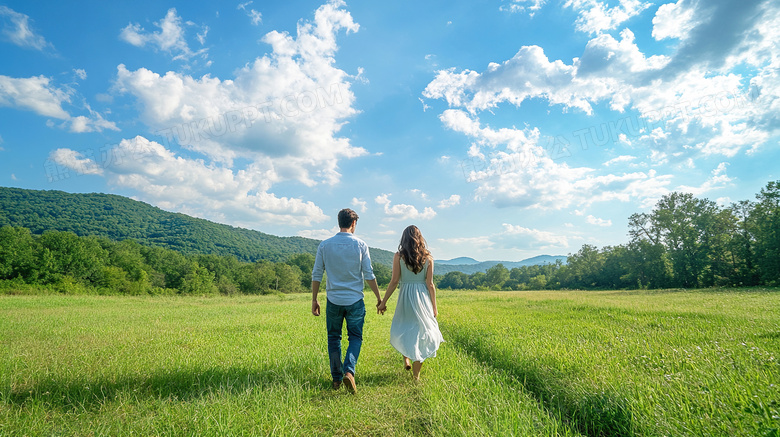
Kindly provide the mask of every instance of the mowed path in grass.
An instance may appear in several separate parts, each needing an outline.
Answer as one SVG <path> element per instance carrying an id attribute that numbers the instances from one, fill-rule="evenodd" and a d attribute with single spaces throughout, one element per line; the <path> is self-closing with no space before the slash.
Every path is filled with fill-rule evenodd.
<path id="1" fill-rule="evenodd" d="M 358 395 L 330 389 L 324 318 L 310 315 L 310 295 L 195 298 L 68 296 L 0 296 L 0 436 L 43 435 L 278 435 L 282 436 L 339 435 L 501 435 L 532 436 L 779 435 L 780 426 L 780 294 L 775 290 L 728 291 L 512 292 L 439 291 L 440 324 L 446 340 L 437 357 L 425 363 L 421 383 L 415 383 L 387 341 L 392 315 L 378 316 L 369 307 L 357 377 Z"/>

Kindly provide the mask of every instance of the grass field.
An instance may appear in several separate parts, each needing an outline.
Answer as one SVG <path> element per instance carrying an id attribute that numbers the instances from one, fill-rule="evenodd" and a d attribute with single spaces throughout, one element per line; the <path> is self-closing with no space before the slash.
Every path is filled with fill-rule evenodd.
<path id="1" fill-rule="evenodd" d="M 155 436 L 279 435 L 284 436 L 440 435 L 591 436 L 780 436 L 780 293 L 776 290 L 725 291 L 597 292 L 439 292 L 440 325 L 446 341 L 435 358 L 425 362 L 421 382 L 415 384 L 387 340 L 392 316 L 368 313 L 357 377 L 358 395 L 331 391 L 327 361 L 324 317 L 310 316 L 310 295 L 215 298 L 141 298 L 85 296 L 0 296 L 0 436 L 94 435 Z"/>

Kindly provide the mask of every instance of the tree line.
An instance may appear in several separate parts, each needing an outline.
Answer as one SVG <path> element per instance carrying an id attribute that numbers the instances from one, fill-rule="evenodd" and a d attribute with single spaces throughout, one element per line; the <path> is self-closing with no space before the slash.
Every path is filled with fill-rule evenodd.
<path id="1" fill-rule="evenodd" d="M 756 201 L 740 201 L 723 208 L 709 199 L 700 199 L 688 193 L 673 192 L 661 198 L 650 213 L 633 213 L 628 220 L 630 241 L 623 245 L 599 247 L 586 244 L 575 254 L 569 254 L 567 262 L 507 269 L 501 263 L 483 272 L 467 275 L 460 272 L 448 272 L 438 282 L 439 288 L 462 289 L 501 289 L 512 290 L 535 289 L 581 289 L 692 288 L 722 286 L 780 286 L 780 180 L 767 184 L 756 196 Z"/>
<path id="2" fill-rule="evenodd" d="M 720 286 L 780 286 L 780 181 L 768 183 L 756 196 L 756 201 L 740 201 L 723 208 L 710 200 L 697 198 L 690 194 L 675 192 L 663 197 L 650 213 L 636 213 L 629 217 L 629 243 L 599 248 L 586 244 L 565 263 L 523 266 L 509 270 L 501 264 L 470 275 L 456 271 L 433 276 L 437 287 L 445 289 L 489 289 L 493 290 L 566 289 L 690 288 Z M 185 253 L 172 249 L 142 244 L 132 239 L 116 241 L 103 236 L 81 236 L 69 231 L 47 231 L 37 236 L 25 227 L 6 225 L 0 228 L 0 291 L 17 292 L 42 288 L 69 293 L 152 294 L 256 294 L 304 292 L 309 290 L 314 255 L 308 252 L 290 255 L 283 261 L 260 260 L 249 262 L 232 255 Z M 391 275 L 390 267 L 373 259 L 373 266 L 379 285 L 387 285 Z"/>
<path id="3" fill-rule="evenodd" d="M 28 228 L 5 226 L 0 229 L 0 279 L 6 292 L 47 289 L 65 293 L 137 294 L 185 294 L 189 295 L 224 294 L 261 294 L 302 291 L 308 286 L 306 270 L 313 266 L 313 256 L 307 253 L 291 257 L 287 262 L 258 261 L 253 263 L 239 261 L 236 257 L 200 254 L 186 255 L 174 250 L 158 247 L 144 246 L 132 240 L 116 242 L 104 237 L 80 236 L 68 231 L 50 231 L 34 236 Z"/>

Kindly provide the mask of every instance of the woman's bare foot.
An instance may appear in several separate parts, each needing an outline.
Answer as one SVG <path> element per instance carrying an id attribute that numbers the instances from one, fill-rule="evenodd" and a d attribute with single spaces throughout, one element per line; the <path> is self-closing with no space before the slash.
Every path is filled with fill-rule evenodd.
<path id="1" fill-rule="evenodd" d="M 415 380 L 418 381 L 420 380 L 420 373 L 422 366 L 422 362 L 416 361 L 413 364 L 412 369 L 412 373 Z"/>

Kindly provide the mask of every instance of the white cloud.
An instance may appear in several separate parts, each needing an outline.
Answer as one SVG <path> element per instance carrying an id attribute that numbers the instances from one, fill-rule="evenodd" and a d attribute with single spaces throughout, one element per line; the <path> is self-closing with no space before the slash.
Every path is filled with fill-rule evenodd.
<path id="1" fill-rule="evenodd" d="M 389 198 L 390 194 L 383 194 L 375 198 L 376 203 L 383 206 L 386 217 L 392 220 L 428 220 L 435 217 L 436 213 L 431 207 L 425 207 L 421 213 L 415 206 L 404 204 L 396 204 L 391 206 L 391 202 Z"/>
<path id="2" fill-rule="evenodd" d="M 86 80 L 87 76 L 87 74 L 85 70 L 83 69 L 74 69 L 73 71 L 76 76 L 80 79 L 82 80 Z"/>
<path id="3" fill-rule="evenodd" d="M 144 47 L 148 45 L 155 49 L 163 51 L 173 55 L 173 60 L 188 60 L 197 55 L 206 55 L 208 49 L 202 49 L 198 51 L 194 52 L 190 49 L 185 37 L 185 31 L 182 25 L 182 18 L 178 16 L 175 8 L 170 8 L 163 19 L 153 24 L 161 30 L 152 32 L 148 32 L 139 24 L 130 23 L 120 31 L 120 38 L 126 42 L 137 47 Z M 202 33 L 203 36 L 197 36 L 202 45 L 205 39 L 205 33 Z"/>
<path id="4" fill-rule="evenodd" d="M 89 105 L 85 105 L 91 116 L 77 116 L 73 117 L 63 108 L 63 104 L 70 103 L 74 91 L 69 88 L 59 88 L 52 84 L 50 79 L 44 76 L 35 76 L 28 78 L 16 78 L 0 75 L 0 105 L 32 111 L 42 116 L 55 118 L 63 121 L 59 127 L 69 126 L 72 132 L 84 132 L 101 131 L 105 129 L 119 130 L 114 123 L 106 120 L 97 112 L 92 110 Z M 56 126 L 56 123 L 47 123 L 47 125 Z"/>
<path id="5" fill-rule="evenodd" d="M 585 218 L 587 223 L 599 226 L 606 227 L 612 226 L 612 221 L 608 219 L 603 219 L 595 217 L 593 215 L 589 215 Z"/>
<path id="6" fill-rule="evenodd" d="M 710 178 L 697 187 L 682 185 L 676 188 L 675 191 L 689 192 L 695 196 L 701 196 L 706 193 L 714 190 L 721 189 L 731 184 L 735 180 L 727 175 L 727 170 L 728 162 L 721 162 L 716 168 L 712 170 Z"/>
<path id="7" fill-rule="evenodd" d="M 652 21 L 653 25 L 652 36 L 657 40 L 662 40 L 667 38 L 686 39 L 690 31 L 695 27 L 696 23 L 694 20 L 694 9 L 686 6 L 688 0 L 680 0 L 676 3 L 668 3 L 660 6 L 657 11 L 655 16 Z"/>
<path id="8" fill-rule="evenodd" d="M 275 179 L 273 171 L 258 164 L 252 164 L 243 170 L 234 171 L 228 168 L 210 165 L 201 160 L 188 159 L 177 155 L 160 144 L 139 136 L 129 140 L 125 139 L 106 153 L 110 158 L 108 162 L 99 163 L 70 149 L 58 149 L 49 156 L 55 163 L 84 174 L 103 175 L 110 184 L 138 192 L 141 199 L 163 208 L 238 226 L 257 228 L 269 223 L 297 226 L 307 226 L 327 219 L 321 209 L 312 203 L 294 198 L 278 197 L 267 191 Z"/>
<path id="9" fill-rule="evenodd" d="M 28 78 L 16 78 L 0 75 L 0 106 L 18 107 L 22 109 L 31 110 L 41 115 L 61 119 L 69 119 L 69 115 L 62 107 L 63 102 L 70 102 L 70 92 L 58 88 L 50 84 L 50 79 L 44 76 L 35 76 Z"/>
<path id="10" fill-rule="evenodd" d="M 101 114 L 91 109 L 90 105 L 86 105 L 86 109 L 90 112 L 91 117 L 81 116 L 77 116 L 70 119 L 70 131 L 75 133 L 92 132 L 101 132 L 104 130 L 109 130 L 118 131 L 120 130 L 115 123 L 104 119 Z"/>
<path id="11" fill-rule="evenodd" d="M 601 201 L 616 200 L 624 201 L 635 200 L 642 202 L 648 198 L 657 196 L 659 188 L 669 184 L 671 175 L 658 176 L 653 172 L 643 172 L 597 175 L 595 169 L 584 167 L 574 167 L 552 160 L 539 144 L 540 136 L 538 130 L 522 130 L 503 128 L 496 130 L 482 126 L 478 119 L 473 119 L 464 111 L 451 109 L 445 111 L 440 117 L 445 126 L 455 131 L 463 133 L 473 140 L 470 152 L 475 155 L 484 155 L 481 151 L 486 149 L 490 151 L 490 159 L 481 162 L 467 173 L 468 181 L 476 183 L 475 195 L 479 199 L 487 199 L 497 207 L 517 206 L 529 208 L 559 209 Z"/>
<path id="12" fill-rule="evenodd" d="M 68 149 L 61 148 L 55 150 L 50 153 L 49 158 L 56 163 L 72 170 L 76 171 L 80 174 L 85 174 L 102 175 L 104 170 L 93 160 L 83 156 L 81 153 Z"/>
<path id="13" fill-rule="evenodd" d="M 349 74 L 335 67 L 336 35 L 340 30 L 357 31 L 359 27 L 346 10 L 339 8 L 344 2 L 334 1 L 319 7 L 312 22 L 299 22 L 297 37 L 275 31 L 266 34 L 262 40 L 271 46 L 272 53 L 258 58 L 236 72 L 235 78 L 222 80 L 208 75 L 198 78 L 170 71 L 163 76 L 143 67 L 131 72 L 123 65 L 118 66 L 116 90 L 133 95 L 138 101 L 141 111 L 141 120 L 166 143 L 174 141 L 217 162 L 230 165 L 236 157 L 270 164 L 281 180 L 296 180 L 310 186 L 320 183 L 334 184 L 339 180 L 338 163 L 340 159 L 351 158 L 367 154 L 365 149 L 351 146 L 349 139 L 336 136 L 346 120 L 356 114 Z"/>
<path id="14" fill-rule="evenodd" d="M 411 189 L 410 192 L 414 194 L 419 196 L 420 198 L 424 200 L 428 200 L 428 196 L 426 193 L 419 189 Z"/>
<path id="15" fill-rule="evenodd" d="M 340 232 L 340 228 L 336 225 L 329 229 L 324 229 L 302 230 L 298 231 L 297 235 L 301 237 L 314 239 L 317 240 L 324 240 L 329 238 Z"/>
<path id="16" fill-rule="evenodd" d="M 460 195 L 454 194 L 448 198 L 441 201 L 438 205 L 440 209 L 448 208 L 460 204 L 461 199 Z"/>
<path id="17" fill-rule="evenodd" d="M 209 27 L 204 25 L 201 32 L 196 33 L 196 37 L 198 41 L 201 45 L 205 45 L 206 39 L 206 37 L 210 29 Z M 211 62 L 212 61 L 208 61 L 207 66 L 209 66 Z"/>
<path id="18" fill-rule="evenodd" d="M 538 11 L 543 7 L 547 0 L 511 0 L 508 6 L 502 5 L 498 10 L 514 13 L 520 13 L 528 11 L 529 16 L 533 17 L 537 11 Z"/>
<path id="19" fill-rule="evenodd" d="M 622 155 L 605 162 L 603 165 L 606 167 L 608 167 L 612 165 L 624 163 L 628 163 L 632 162 L 637 159 L 636 157 L 628 155 Z"/>
<path id="20" fill-rule="evenodd" d="M 518 106 L 530 99 L 542 99 L 564 111 L 572 109 L 593 115 L 595 106 L 605 104 L 614 111 L 636 110 L 641 132 L 615 132 L 615 140 L 633 146 L 647 146 L 657 150 L 671 150 L 697 144 L 697 148 L 687 147 L 687 153 L 732 156 L 744 150 L 755 152 L 780 131 L 780 77 L 775 73 L 780 66 L 780 47 L 775 43 L 780 37 L 780 5 L 775 2 L 754 2 L 748 5 L 736 0 L 726 0 L 716 3 L 682 0 L 658 9 L 654 23 L 656 38 L 677 38 L 680 44 L 671 55 L 646 56 L 637 46 L 633 32 L 623 28 L 618 38 L 601 32 L 588 42 L 581 57 L 567 62 L 548 59 L 540 46 L 523 46 L 512 58 L 501 63 L 491 62 L 483 72 L 451 69 L 439 71 L 423 92 L 423 97 L 445 100 L 452 109 L 461 108 L 473 116 L 481 111 L 494 110 L 503 102 Z M 570 0 L 568 4 L 589 11 L 610 12 L 616 23 L 645 9 L 648 3 L 628 0 L 611 9 L 593 0 Z M 594 31 L 610 26 L 592 24 L 589 28 Z"/>
<path id="21" fill-rule="evenodd" d="M 44 37 L 36 33 L 30 26 L 29 16 L 15 11 L 5 6 L 0 6 L 0 34 L 3 39 L 24 48 L 29 48 L 37 50 L 42 50 L 48 47 L 52 45 L 46 41 Z"/>
<path id="22" fill-rule="evenodd" d="M 359 199 L 357 198 L 353 198 L 351 202 L 351 205 L 360 211 L 361 213 L 366 212 L 367 208 L 367 202 Z"/>
<path id="23" fill-rule="evenodd" d="M 610 8 L 606 3 L 595 0 L 567 0 L 563 7 L 570 7 L 578 11 L 579 17 L 575 23 L 577 30 L 591 34 L 596 34 L 606 31 L 618 28 L 622 23 L 639 14 L 652 5 L 651 4 L 635 0 L 620 0 L 618 5 Z"/>
<path id="24" fill-rule="evenodd" d="M 256 26 L 262 23 L 262 14 L 254 9 L 247 9 L 247 5 L 248 6 L 254 2 L 249 0 L 249 2 L 238 4 L 237 9 L 245 11 L 248 17 L 250 17 L 252 24 Z"/>
<path id="25" fill-rule="evenodd" d="M 528 228 L 521 226 L 504 223 L 502 232 L 491 236 L 490 239 L 495 246 L 516 249 L 540 249 L 565 248 L 569 246 L 568 237 L 548 231 Z"/>

